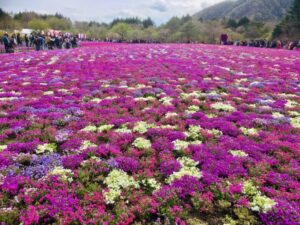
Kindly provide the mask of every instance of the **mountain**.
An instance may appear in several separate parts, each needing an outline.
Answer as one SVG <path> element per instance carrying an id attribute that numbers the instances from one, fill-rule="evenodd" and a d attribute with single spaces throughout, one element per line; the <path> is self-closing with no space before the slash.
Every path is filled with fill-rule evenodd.
<path id="1" fill-rule="evenodd" d="M 225 1 L 204 9 L 193 16 L 199 18 L 206 20 L 227 18 L 236 19 L 236 20 L 246 16 L 250 19 L 258 21 L 277 21 L 283 18 L 286 12 L 288 11 L 292 4 L 293 0 L 234 0 L 229 1 Z"/>

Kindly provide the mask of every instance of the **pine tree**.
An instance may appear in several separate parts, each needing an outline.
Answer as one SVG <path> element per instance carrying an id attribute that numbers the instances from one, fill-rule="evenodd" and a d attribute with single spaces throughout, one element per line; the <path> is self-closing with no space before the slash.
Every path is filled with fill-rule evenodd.
<path id="1" fill-rule="evenodd" d="M 288 16 L 289 16 L 293 24 L 300 27 L 300 0 L 294 0 L 294 2 L 292 6 Z"/>

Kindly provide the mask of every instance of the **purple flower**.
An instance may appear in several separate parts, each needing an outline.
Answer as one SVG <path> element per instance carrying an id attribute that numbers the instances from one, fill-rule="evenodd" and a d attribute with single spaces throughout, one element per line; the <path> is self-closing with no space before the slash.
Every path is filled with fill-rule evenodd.
<path id="1" fill-rule="evenodd" d="M 169 176 L 175 172 L 179 171 L 179 170 L 181 167 L 180 163 L 176 160 L 172 160 L 168 161 L 163 161 L 160 165 L 160 172 L 166 176 Z"/>

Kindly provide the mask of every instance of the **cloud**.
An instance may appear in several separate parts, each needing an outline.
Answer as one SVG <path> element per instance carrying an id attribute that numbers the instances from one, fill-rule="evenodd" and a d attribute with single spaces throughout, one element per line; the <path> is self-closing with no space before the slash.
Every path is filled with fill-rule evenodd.
<path id="1" fill-rule="evenodd" d="M 174 16 L 181 16 L 189 14 L 191 15 L 206 7 L 224 0 L 109 0 L 111 1 L 103 0 L 25 0 L 0 0 L 0 7 L 9 12 L 32 11 L 47 13 L 51 13 L 52 14 L 58 12 L 74 20 L 95 20 L 99 22 L 111 22 L 114 18 L 127 17 L 132 17 L 136 16 L 142 18 L 150 17 L 158 24 L 164 23 Z"/>
<path id="2" fill-rule="evenodd" d="M 165 2 L 159 1 L 157 1 L 153 3 L 150 7 L 151 9 L 161 12 L 166 12 L 168 9 L 168 7 Z"/>

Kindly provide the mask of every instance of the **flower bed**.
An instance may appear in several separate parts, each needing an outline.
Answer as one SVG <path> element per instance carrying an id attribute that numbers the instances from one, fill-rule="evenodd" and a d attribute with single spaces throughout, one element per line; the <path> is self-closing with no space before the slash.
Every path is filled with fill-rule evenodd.
<path id="1" fill-rule="evenodd" d="M 202 45 L 140 45 L 83 43 L 81 48 L 70 50 L 59 50 L 39 52 L 28 52 L 1 56 L 0 80 L 0 221 L 4 224 L 136 224 L 192 224 L 238 224 L 298 225 L 300 216 L 300 163 L 300 53 L 291 51 Z"/>

